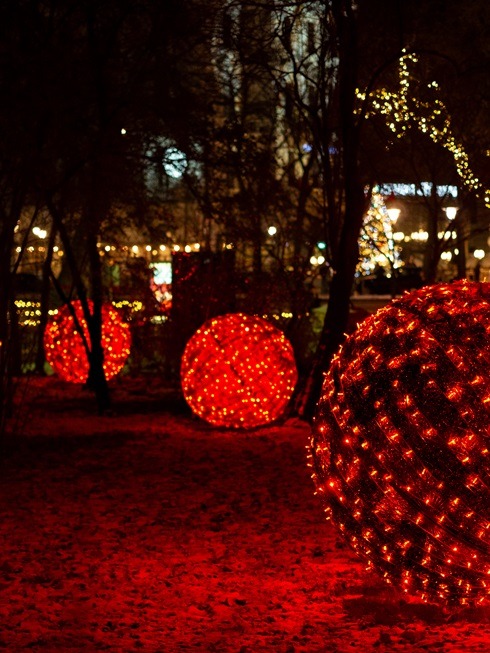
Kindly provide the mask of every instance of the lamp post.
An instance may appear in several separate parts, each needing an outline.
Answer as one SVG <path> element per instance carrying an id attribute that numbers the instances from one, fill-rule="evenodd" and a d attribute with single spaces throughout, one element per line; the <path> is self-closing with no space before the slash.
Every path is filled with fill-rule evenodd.
<path id="1" fill-rule="evenodd" d="M 468 235 L 466 227 L 466 222 L 463 214 L 460 214 L 458 206 L 451 205 L 443 208 L 449 223 L 455 221 L 456 240 L 457 246 L 456 265 L 457 263 L 457 278 L 462 278 L 466 277 L 466 263 L 469 252 L 468 251 Z"/>
<path id="2" fill-rule="evenodd" d="M 474 280 L 476 281 L 480 281 L 480 267 L 482 259 L 484 258 L 486 254 L 484 250 L 482 249 L 475 249 L 473 253 L 474 258 L 476 259 L 476 263 L 474 267 Z"/>
<path id="3" fill-rule="evenodd" d="M 396 276 L 397 274 L 396 257 L 395 242 L 393 228 L 400 216 L 401 210 L 397 204 L 394 194 L 391 194 L 389 198 L 385 201 L 386 211 L 389 219 L 385 226 L 387 238 L 388 238 L 388 245 L 391 257 L 390 263 L 391 269 L 391 277 L 390 284 L 392 297 L 396 297 L 397 287 L 397 280 Z"/>
<path id="4" fill-rule="evenodd" d="M 401 212 L 400 208 L 394 207 L 389 207 L 388 209 L 387 207 L 387 212 L 392 224 L 395 224 L 398 219 Z"/>
<path id="5" fill-rule="evenodd" d="M 458 207 L 453 206 L 449 206 L 442 209 L 445 211 L 447 219 L 451 221 L 455 219 L 458 211 Z"/>

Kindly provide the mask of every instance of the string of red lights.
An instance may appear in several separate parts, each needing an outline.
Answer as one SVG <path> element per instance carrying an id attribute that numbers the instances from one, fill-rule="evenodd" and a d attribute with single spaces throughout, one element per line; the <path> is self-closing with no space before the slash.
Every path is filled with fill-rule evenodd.
<path id="1" fill-rule="evenodd" d="M 81 336 L 76 327 L 75 321 L 67 305 L 61 307 L 49 321 L 44 334 L 44 344 L 46 359 L 58 376 L 65 381 L 76 383 L 83 383 L 87 380 L 89 371 L 89 364 L 85 347 Z M 114 377 L 123 367 L 130 353 L 131 341 L 130 327 L 121 317 L 117 309 L 109 304 L 103 304 L 102 309 L 102 344 L 104 352 L 103 368 L 107 379 Z M 87 325 L 83 313 L 81 302 L 77 300 L 71 303 L 78 320 L 84 331 L 86 340 L 90 343 Z M 91 311 L 93 302 L 88 302 Z"/>
<path id="2" fill-rule="evenodd" d="M 315 485 L 324 502 L 327 518 L 331 518 L 351 546 L 388 582 L 427 601 L 463 605 L 481 603 L 490 593 L 490 350 L 490 290 L 487 284 L 465 281 L 442 284 L 407 293 L 364 321 L 345 343 L 326 377 L 314 424 L 310 451 Z"/>
<path id="3" fill-rule="evenodd" d="M 251 428 L 272 422 L 283 413 L 292 394 L 297 380 L 297 371 L 292 347 L 281 331 L 264 319 L 240 313 L 233 313 L 211 319 L 198 329 L 186 345 L 181 364 L 181 379 L 184 397 L 195 414 L 214 425 L 233 428 Z"/>

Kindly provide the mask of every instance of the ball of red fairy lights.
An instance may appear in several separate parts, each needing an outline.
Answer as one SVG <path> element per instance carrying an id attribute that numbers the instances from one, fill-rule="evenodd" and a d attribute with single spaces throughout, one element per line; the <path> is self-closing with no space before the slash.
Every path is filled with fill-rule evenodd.
<path id="1" fill-rule="evenodd" d="M 314 423 L 311 444 L 313 478 L 328 515 L 353 548 L 388 582 L 424 600 L 445 604 L 475 605 L 488 599 L 490 592 L 490 284 L 464 281 L 425 287 L 396 299 L 363 322 L 344 344 L 326 376 Z"/>
<path id="2" fill-rule="evenodd" d="M 66 381 L 77 383 L 83 383 L 87 380 L 89 371 L 89 364 L 83 340 L 75 325 L 75 321 L 67 305 L 61 307 L 47 325 L 44 337 L 44 346 L 46 359 L 58 376 Z M 104 352 L 104 361 L 103 366 L 105 375 L 108 380 L 113 377 L 122 369 L 130 352 L 131 338 L 129 325 L 123 321 L 117 310 L 109 304 L 103 304 L 102 309 L 102 344 Z M 73 309 L 84 331 L 85 337 L 90 345 L 90 339 L 86 322 L 83 313 L 81 302 L 77 300 L 72 303 Z M 89 302 L 90 311 L 93 303 Z"/>
<path id="3" fill-rule="evenodd" d="M 194 333 L 186 345 L 181 364 L 181 379 L 184 397 L 195 414 L 214 425 L 235 428 L 249 428 L 270 423 L 283 413 L 294 389 L 297 379 L 297 371 L 292 347 L 281 331 L 264 319 L 240 313 L 232 313 L 210 319 Z"/>

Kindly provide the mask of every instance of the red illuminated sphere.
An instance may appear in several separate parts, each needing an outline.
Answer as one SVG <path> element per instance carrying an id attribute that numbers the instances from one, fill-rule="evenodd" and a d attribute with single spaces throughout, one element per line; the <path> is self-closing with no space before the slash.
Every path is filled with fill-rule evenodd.
<path id="1" fill-rule="evenodd" d="M 313 477 L 328 514 L 351 546 L 388 582 L 427 601 L 473 605 L 489 600 L 490 582 L 490 284 L 464 281 L 422 288 L 393 301 L 360 325 L 357 332 L 347 339 L 326 376 L 313 427 L 311 446 Z"/>
<path id="2" fill-rule="evenodd" d="M 235 313 L 212 318 L 196 331 L 187 344 L 182 358 L 181 369 L 181 379 L 184 396 L 194 413 L 214 425 L 235 428 L 249 428 L 266 424 L 278 418 L 283 412 L 293 392 L 297 379 L 297 371 L 292 347 L 281 331 L 264 319 L 239 313 Z"/>
<path id="3" fill-rule="evenodd" d="M 44 337 L 44 344 L 46 359 L 58 376 L 66 381 L 77 383 L 83 383 L 88 379 L 89 365 L 85 348 L 81 336 L 76 329 L 74 319 L 66 305 L 59 309 L 57 313 L 48 323 Z M 102 344 L 104 351 L 104 361 L 103 366 L 105 375 L 108 380 L 117 374 L 122 369 L 130 352 L 131 338 L 129 325 L 123 321 L 117 310 L 109 304 L 102 305 Z M 90 339 L 82 309 L 81 302 L 77 300 L 71 303 L 76 315 L 83 328 L 85 336 L 90 344 Z M 90 310 L 93 306 L 89 301 Z"/>

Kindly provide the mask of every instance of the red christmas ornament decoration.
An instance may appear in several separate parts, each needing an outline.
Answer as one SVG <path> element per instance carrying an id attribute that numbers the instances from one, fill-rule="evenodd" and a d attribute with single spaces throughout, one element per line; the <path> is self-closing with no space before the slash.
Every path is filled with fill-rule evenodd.
<path id="1" fill-rule="evenodd" d="M 233 313 L 220 316 L 209 320 L 195 332 L 186 345 L 181 364 L 181 379 L 184 397 L 195 414 L 214 425 L 235 428 L 250 428 L 270 423 L 282 414 L 293 392 L 297 379 L 297 371 L 292 347 L 281 331 L 264 319 L 240 313 Z"/>
<path id="2" fill-rule="evenodd" d="M 46 359 L 58 376 L 64 380 L 75 383 L 83 383 L 88 379 L 89 365 L 85 348 L 82 338 L 75 325 L 75 321 L 67 305 L 63 305 L 49 322 L 46 328 L 44 336 L 44 344 Z M 102 344 L 104 352 L 104 361 L 103 366 L 105 374 L 107 380 L 113 377 L 122 369 L 130 352 L 131 341 L 130 326 L 123 321 L 118 311 L 108 303 L 102 306 Z M 72 303 L 73 309 L 84 332 L 85 337 L 90 346 L 90 339 L 86 322 L 83 313 L 81 302 L 77 300 Z M 88 302 L 91 311 L 92 303 Z"/>
<path id="3" fill-rule="evenodd" d="M 490 593 L 490 284 L 465 281 L 426 287 L 401 296 L 364 321 L 344 344 L 326 376 L 314 423 L 311 444 L 312 475 L 328 515 L 352 547 L 388 582 L 427 601 L 473 605 L 487 600 Z"/>

